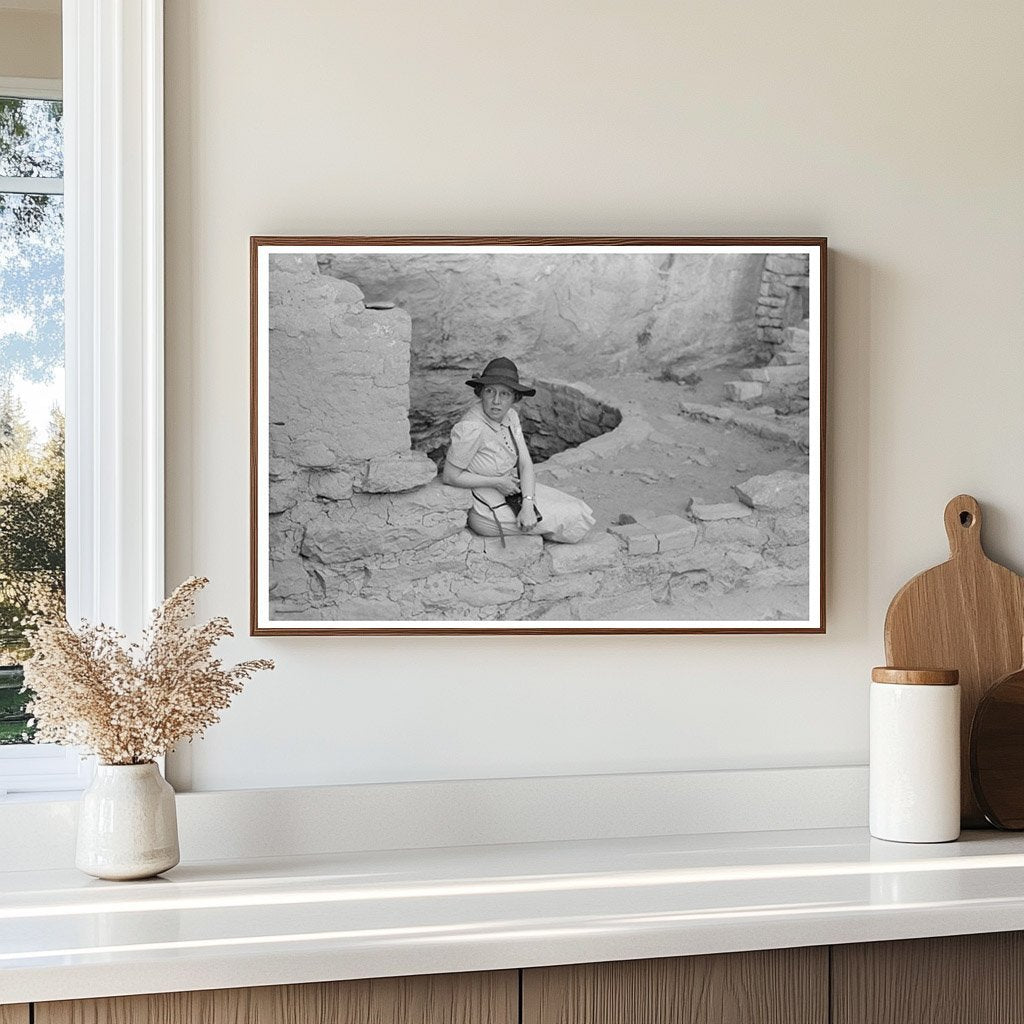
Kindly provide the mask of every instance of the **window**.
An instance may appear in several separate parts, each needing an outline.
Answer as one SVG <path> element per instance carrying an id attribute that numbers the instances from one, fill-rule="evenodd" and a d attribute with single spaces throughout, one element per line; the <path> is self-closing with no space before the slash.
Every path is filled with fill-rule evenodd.
<path id="1" fill-rule="evenodd" d="M 163 375 L 162 0 L 63 0 L 63 162 L 67 170 L 62 202 L 51 160 L 48 174 L 3 174 L 3 179 L 32 177 L 25 191 L 0 189 L 17 195 L 52 196 L 44 205 L 63 208 L 64 248 L 64 344 L 66 411 L 66 550 L 65 585 L 68 616 L 115 624 L 129 634 L 137 634 L 149 610 L 163 597 Z M 24 743 L 0 745 L 0 793 L 61 792 L 82 787 L 90 767 L 73 751 Z M 48 95 L 31 91 L 32 82 L 0 79 L 0 97 L 61 100 L 59 84 Z"/>
<path id="2" fill-rule="evenodd" d="M 63 605 L 65 581 L 64 438 L 64 266 L 63 109 L 58 83 L 0 83 L 0 749 L 1 766 L 8 785 L 27 772 L 37 777 L 42 766 L 63 768 L 66 784 L 75 784 L 80 774 L 66 753 L 54 747 L 23 748 L 33 738 L 19 664 L 30 652 L 31 639 L 24 625 L 27 613 L 40 599 Z"/>
<path id="3" fill-rule="evenodd" d="M 63 171 L 62 101 L 53 99 L 3 95 L 0 86 L 0 746 L 31 739 L 31 727 L 24 709 L 19 663 L 31 646 L 23 624 L 34 600 L 42 599 L 63 603 L 65 570 L 64 490 Z"/>

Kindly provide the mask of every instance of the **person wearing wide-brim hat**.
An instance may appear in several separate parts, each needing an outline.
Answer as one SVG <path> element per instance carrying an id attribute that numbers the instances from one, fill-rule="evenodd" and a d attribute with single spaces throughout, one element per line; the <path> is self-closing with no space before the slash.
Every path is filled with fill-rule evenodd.
<path id="1" fill-rule="evenodd" d="M 474 500 L 466 525 L 478 535 L 505 537 L 519 533 L 538 534 L 551 541 L 573 544 L 583 539 L 595 523 L 592 511 L 585 502 L 556 489 L 536 484 L 533 462 L 514 405 L 525 397 L 536 395 L 536 389 L 520 380 L 518 368 L 512 360 L 502 356 L 491 360 L 480 373 L 466 381 L 478 399 L 453 427 L 442 478 L 446 485 L 470 489 Z"/>
<path id="2" fill-rule="evenodd" d="M 537 390 L 520 381 L 517 366 L 512 360 L 504 357 L 498 357 L 490 361 L 479 375 L 471 378 L 465 383 L 476 390 L 487 385 L 500 385 L 506 387 L 521 398 L 535 395 Z"/>

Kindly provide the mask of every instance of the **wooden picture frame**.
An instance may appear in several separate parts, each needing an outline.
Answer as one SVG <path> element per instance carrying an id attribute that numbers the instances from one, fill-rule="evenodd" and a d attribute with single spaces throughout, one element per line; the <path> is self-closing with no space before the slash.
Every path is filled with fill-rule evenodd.
<path id="1" fill-rule="evenodd" d="M 824 633 L 825 629 L 825 456 L 827 243 L 825 238 L 547 237 L 254 237 L 250 239 L 251 449 L 251 635 Z M 532 480 L 541 523 L 511 511 L 490 486 Z M 491 394 L 517 401 L 509 413 L 483 405 Z"/>

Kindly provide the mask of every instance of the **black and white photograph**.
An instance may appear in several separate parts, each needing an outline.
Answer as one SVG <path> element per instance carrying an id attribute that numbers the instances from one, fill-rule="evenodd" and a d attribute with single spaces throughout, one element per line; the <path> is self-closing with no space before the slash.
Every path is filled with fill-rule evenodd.
<path id="1" fill-rule="evenodd" d="M 252 304 L 252 630 L 253 634 L 513 632 L 823 632 L 824 239 L 310 238 L 251 239 Z"/>

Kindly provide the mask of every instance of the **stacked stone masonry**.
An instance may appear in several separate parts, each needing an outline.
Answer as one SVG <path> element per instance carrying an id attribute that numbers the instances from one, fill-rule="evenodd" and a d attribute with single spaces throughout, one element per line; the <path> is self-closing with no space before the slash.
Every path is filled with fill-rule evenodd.
<path id="1" fill-rule="evenodd" d="M 418 506 L 435 510 L 433 535 L 413 546 L 398 524 L 385 537 L 363 530 L 346 540 L 336 531 L 320 531 L 307 539 L 306 552 L 321 563 L 325 587 L 315 603 L 316 616 L 354 621 L 423 618 L 446 621 L 553 620 L 575 621 L 593 616 L 596 609 L 618 602 L 625 608 L 651 601 L 666 606 L 666 618 L 672 606 L 692 607 L 733 589 L 803 588 L 806 592 L 808 565 L 808 475 L 784 471 L 737 485 L 737 503 L 713 505 L 693 504 L 687 513 L 644 517 L 633 523 L 596 531 L 580 545 L 546 544 L 537 537 L 478 538 L 465 529 L 465 508 L 456 489 L 435 483 L 424 489 L 432 495 Z M 410 522 L 419 523 L 410 507 Z"/>
<path id="2" fill-rule="evenodd" d="M 799 324 L 807 317 L 809 284 L 809 257 L 805 254 L 772 254 L 765 258 L 755 316 L 755 332 L 758 340 L 773 345 L 782 342 L 784 329 Z"/>
<path id="3" fill-rule="evenodd" d="M 809 369 L 809 332 L 805 324 L 783 328 L 782 337 L 767 366 L 752 367 L 738 371 L 738 379 L 725 384 L 725 396 L 731 401 L 762 412 L 785 415 L 806 413 L 809 407 L 810 374 Z"/>
<path id="4" fill-rule="evenodd" d="M 535 382 L 536 395 L 524 399 L 517 408 L 534 461 L 541 462 L 560 452 L 570 449 L 602 435 L 618 426 L 622 420 L 621 412 L 585 384 L 550 380 Z"/>
<path id="5" fill-rule="evenodd" d="M 545 544 L 540 537 L 480 538 L 465 529 L 464 493 L 435 482 L 404 501 L 391 501 L 393 524 L 381 534 L 376 516 L 364 516 L 352 529 L 347 507 L 338 523 L 323 522 L 304 537 L 303 552 L 322 585 L 278 608 L 283 617 L 311 617 L 344 620 L 575 620 L 597 617 L 601 608 L 653 603 L 680 609 L 679 618 L 695 617 L 704 603 L 735 588 L 762 589 L 785 587 L 806 589 L 808 570 L 808 475 L 784 471 L 738 485 L 736 503 L 691 505 L 687 513 L 642 517 L 633 523 L 596 530 L 579 545 Z M 424 534 L 421 524 L 429 517 L 430 529 Z"/>
<path id="6" fill-rule="evenodd" d="M 287 610 L 307 615 L 320 605 L 340 576 L 352 576 L 354 560 L 407 543 L 420 545 L 444 535 L 450 519 L 454 529 L 464 526 L 466 499 L 423 487 L 436 477 L 436 467 L 425 455 L 411 450 L 408 415 L 411 318 L 401 309 L 368 309 L 361 291 L 351 283 L 321 275 L 315 256 L 274 254 L 269 265 L 269 462 L 270 602 L 275 615 Z M 316 378 L 310 378 L 308 367 L 316 367 Z"/>

